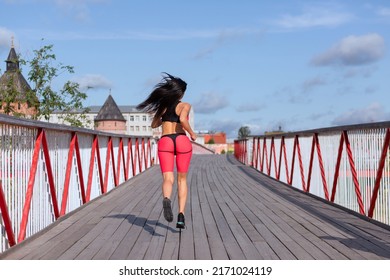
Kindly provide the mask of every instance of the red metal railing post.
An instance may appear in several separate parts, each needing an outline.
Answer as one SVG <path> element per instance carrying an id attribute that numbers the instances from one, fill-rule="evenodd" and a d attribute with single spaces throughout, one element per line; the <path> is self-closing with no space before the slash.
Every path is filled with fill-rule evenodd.
<path id="1" fill-rule="evenodd" d="M 77 134 L 75 132 L 76 137 L 75 146 L 76 157 L 78 172 L 79 179 L 80 185 L 80 189 L 82 201 L 83 204 L 87 203 L 86 202 L 86 192 L 85 188 L 83 172 L 82 167 L 81 157 L 80 152 L 79 143 Z"/>
<path id="2" fill-rule="evenodd" d="M 57 196 L 52 169 L 50 157 L 46 135 L 47 134 L 43 133 L 42 138 L 42 147 L 45 159 L 46 168 L 47 172 L 49 186 L 52 202 L 55 219 L 57 219 L 60 215 Z"/>
<path id="3" fill-rule="evenodd" d="M 40 150 L 43 136 L 43 129 L 39 127 L 35 144 L 32 161 L 31 165 L 30 172 L 24 204 L 23 209 L 19 235 L 18 238 L 18 243 L 22 242 L 25 239 L 28 220 L 31 204 L 32 199 L 36 173 L 38 165 L 39 157 Z"/>
<path id="4" fill-rule="evenodd" d="M 389 149 L 390 141 L 390 128 L 387 128 L 385 137 L 384 141 L 381 155 L 377 172 L 376 177 L 374 188 L 372 194 L 368 215 L 368 217 L 372 218 L 376 204 L 376 202 L 381 181 L 384 167 L 385 166 L 386 158 Z"/>
<path id="5" fill-rule="evenodd" d="M 303 191 L 307 192 L 305 178 L 303 164 L 301 152 L 299 140 L 297 134 L 297 147 L 298 157 L 300 169 L 301 176 L 302 186 Z"/>
<path id="6" fill-rule="evenodd" d="M 339 178 L 339 172 L 341 161 L 342 154 L 344 143 L 344 133 L 341 133 L 339 145 L 337 158 L 336 162 L 336 166 L 335 168 L 333 184 L 331 198 L 331 202 L 334 202 L 335 198 L 336 191 L 338 178 Z"/>
<path id="7" fill-rule="evenodd" d="M 260 168 L 261 166 L 261 172 L 263 172 L 264 168 L 264 158 L 266 161 L 266 167 L 268 171 L 268 166 L 267 151 L 266 138 L 263 138 L 263 149 L 261 161 Z"/>
<path id="8" fill-rule="evenodd" d="M 14 232 L 12 226 L 11 220 L 9 214 L 8 209 L 3 190 L 2 189 L 2 182 L 0 179 L 0 212 L 1 212 L 4 223 L 4 224 L 8 239 L 8 242 L 11 247 L 15 245 L 16 244 L 15 239 Z"/>
<path id="9" fill-rule="evenodd" d="M 117 169 L 116 173 L 118 182 L 119 184 L 120 176 L 121 162 L 121 158 L 123 158 L 123 164 L 124 162 L 124 158 L 123 151 L 124 149 L 123 144 L 123 140 L 121 136 L 119 140 L 118 152 L 117 165 Z M 123 169 L 125 167 L 124 163 L 123 165 Z"/>
<path id="10" fill-rule="evenodd" d="M 65 215 L 68 199 L 69 190 L 70 178 L 72 174 L 72 169 L 73 155 L 75 149 L 76 141 L 76 135 L 73 131 L 72 136 L 72 137 L 69 148 L 67 162 L 65 177 L 62 200 L 61 207 L 61 213 L 60 211 L 61 216 Z"/>
<path id="11" fill-rule="evenodd" d="M 345 131 L 343 132 L 344 136 L 346 145 L 347 153 L 351 169 L 353 180 L 355 187 L 355 192 L 357 197 L 357 201 L 359 206 L 359 212 L 364 215 L 365 213 L 362 198 L 360 189 L 360 185 L 358 179 L 355 165 L 351 147 L 350 148 L 350 143 L 348 137 L 347 131 Z"/>
<path id="12" fill-rule="evenodd" d="M 321 174 L 322 180 L 325 197 L 329 202 L 329 195 L 327 183 L 326 179 L 324 166 L 323 162 L 321 149 L 318 136 L 318 133 L 314 133 L 316 145 L 317 151 L 317 153 L 319 161 Z"/>

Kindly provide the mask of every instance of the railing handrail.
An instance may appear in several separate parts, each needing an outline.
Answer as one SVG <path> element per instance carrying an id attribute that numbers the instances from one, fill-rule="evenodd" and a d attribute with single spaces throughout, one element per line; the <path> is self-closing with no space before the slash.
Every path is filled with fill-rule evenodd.
<path id="1" fill-rule="evenodd" d="M 315 129 L 304 130 L 284 132 L 277 132 L 270 134 L 254 135 L 250 135 L 246 138 L 258 138 L 256 137 L 265 138 L 270 138 L 272 137 L 277 138 L 281 138 L 282 136 L 287 137 L 293 137 L 297 135 L 300 136 L 309 136 L 314 134 L 312 133 L 328 133 L 346 131 L 351 131 L 363 129 L 371 129 L 386 128 L 390 127 L 390 121 L 385 121 L 381 122 L 376 122 L 360 124 L 345 125 L 339 126 L 330 127 L 326 127 Z M 236 141 L 240 141 L 238 138 Z"/>
<path id="2" fill-rule="evenodd" d="M 63 124 L 58 124 L 50 123 L 46 121 L 36 120 L 21 118 L 0 113 L 0 123 L 19 126 L 19 127 L 34 128 L 42 128 L 49 129 L 55 131 L 61 131 L 74 132 L 104 136 L 110 136 L 114 135 L 118 137 L 130 138 L 135 138 L 148 137 L 152 138 L 152 136 L 133 136 L 126 134 L 112 133 L 95 130 L 87 128 L 76 127 Z"/>

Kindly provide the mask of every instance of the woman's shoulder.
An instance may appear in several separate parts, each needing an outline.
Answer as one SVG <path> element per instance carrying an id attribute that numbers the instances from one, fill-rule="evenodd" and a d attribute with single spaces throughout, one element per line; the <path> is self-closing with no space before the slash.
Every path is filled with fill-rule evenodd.
<path id="1" fill-rule="evenodd" d="M 190 103 L 185 102 L 181 102 L 176 105 L 180 108 L 186 108 L 184 107 L 189 108 L 191 107 Z"/>

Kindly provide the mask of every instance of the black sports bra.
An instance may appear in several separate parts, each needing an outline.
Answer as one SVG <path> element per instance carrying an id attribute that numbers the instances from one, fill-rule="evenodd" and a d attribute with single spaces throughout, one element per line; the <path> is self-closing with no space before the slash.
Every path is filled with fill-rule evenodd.
<path id="1" fill-rule="evenodd" d="M 163 114 L 161 118 L 162 122 L 166 121 L 180 123 L 180 118 L 175 112 L 177 105 L 181 102 L 179 101 L 172 106 L 166 109 L 165 113 Z"/>

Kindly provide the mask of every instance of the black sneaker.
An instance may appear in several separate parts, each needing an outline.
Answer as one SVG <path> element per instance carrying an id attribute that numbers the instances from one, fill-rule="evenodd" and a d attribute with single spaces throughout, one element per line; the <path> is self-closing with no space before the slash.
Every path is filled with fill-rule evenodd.
<path id="1" fill-rule="evenodd" d="M 183 229 L 185 228 L 185 218 L 183 213 L 179 213 L 178 216 L 177 221 L 176 228 Z"/>
<path id="2" fill-rule="evenodd" d="M 167 198 L 164 198 L 163 201 L 163 205 L 164 217 L 168 222 L 172 222 L 173 220 L 173 215 L 171 207 L 171 200 Z"/>

